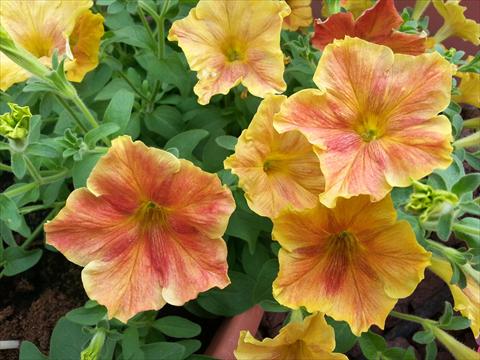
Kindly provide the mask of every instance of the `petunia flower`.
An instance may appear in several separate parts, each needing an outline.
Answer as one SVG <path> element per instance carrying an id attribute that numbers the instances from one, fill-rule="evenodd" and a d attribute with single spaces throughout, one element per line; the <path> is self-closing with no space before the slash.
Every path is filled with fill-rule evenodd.
<path id="1" fill-rule="evenodd" d="M 480 45 L 480 24 L 471 19 L 467 19 L 464 14 L 466 7 L 461 6 L 459 0 L 433 0 L 433 4 L 438 13 L 443 17 L 444 23 L 434 36 L 434 40 L 438 43 L 452 36 L 456 36 L 468 41 L 476 45 Z"/>
<path id="2" fill-rule="evenodd" d="M 453 272 L 450 263 L 438 257 L 434 256 L 431 260 L 431 265 L 429 269 L 443 280 L 449 287 L 455 303 L 455 310 L 460 311 L 462 315 L 471 320 L 471 329 L 475 338 L 478 338 L 480 334 L 480 285 L 473 277 L 466 273 L 466 286 L 463 290 L 458 286 L 450 283 L 452 278 Z"/>
<path id="3" fill-rule="evenodd" d="M 348 359 L 345 355 L 338 353 L 333 353 L 335 346 L 335 338 L 333 328 L 328 325 L 325 320 L 324 314 L 317 313 L 307 317 L 301 321 L 292 321 L 283 327 L 275 338 L 267 338 L 262 341 L 257 340 L 247 331 L 241 331 L 237 348 L 234 353 L 237 360 L 260 360 L 271 359 L 294 360 L 309 360 L 313 359 L 332 360 L 344 360 Z"/>
<path id="4" fill-rule="evenodd" d="M 312 146 L 303 135 L 295 131 L 282 134 L 277 133 L 273 127 L 273 118 L 287 97 L 279 95 L 269 95 L 261 103 L 252 121 L 247 129 L 243 131 L 235 148 L 235 153 L 224 161 L 224 166 L 239 177 L 239 186 L 244 190 L 247 201 L 251 209 L 260 215 L 274 218 L 283 208 L 289 206 L 300 209 L 316 206 L 318 195 L 323 191 L 324 183 L 318 159 L 313 150 Z"/>
<path id="5" fill-rule="evenodd" d="M 90 0 L 71 0 L 67 1 L 55 0 L 1 0 L 0 5 L 0 22 L 15 42 L 38 58 L 46 65 L 50 66 L 53 53 L 56 48 L 61 56 L 67 56 L 65 67 L 69 80 L 78 82 L 82 80 L 86 73 L 94 69 L 98 64 L 98 56 L 100 40 L 104 33 L 103 24 L 103 17 L 99 14 L 93 14 L 89 9 L 94 3 Z M 0 53 L 0 89 L 5 90 L 15 83 L 24 81 L 31 76 L 27 71 L 21 68 L 2 53 Z"/>
<path id="6" fill-rule="evenodd" d="M 311 24 L 313 20 L 312 9 L 311 5 L 312 0 L 285 0 L 290 8 L 292 12 L 284 20 L 283 24 L 283 28 L 291 31 L 295 31 L 302 27 L 307 27 Z"/>
<path id="7" fill-rule="evenodd" d="M 201 170 L 188 161 L 178 159 L 166 151 L 148 147 L 138 141 L 134 142 L 126 135 L 114 140 L 107 154 L 99 160 L 88 179 L 86 188 L 77 189 L 70 194 L 65 207 L 54 219 L 45 225 L 46 242 L 55 247 L 74 263 L 83 266 L 82 279 L 87 295 L 107 307 L 110 318 L 115 317 L 125 322 L 136 313 L 151 309 L 159 309 L 166 304 L 181 305 L 194 298 L 201 292 L 216 286 L 222 289 L 229 284 L 226 259 L 227 251 L 225 243 L 221 238 L 226 228 L 228 220 L 235 207 L 231 192 L 220 184 L 218 177 Z"/>
<path id="8" fill-rule="evenodd" d="M 326 206 L 333 207 L 338 197 L 349 197 L 362 194 L 370 194 L 372 202 L 380 200 L 395 186 L 404 187 L 429 174 L 436 168 L 447 168 L 451 162 L 451 124 L 445 116 L 437 114 L 449 105 L 452 69 L 450 64 L 437 53 L 409 56 L 393 53 L 390 48 L 355 38 L 348 38 L 344 40 L 337 40 L 325 48 L 314 76 L 315 83 L 322 90 L 308 89 L 296 93 L 284 102 L 274 121 L 274 128 L 281 133 L 293 130 L 300 130 L 315 147 L 325 179 L 325 192 L 319 196 Z"/>
<path id="9" fill-rule="evenodd" d="M 425 36 L 421 36 L 413 34 L 408 34 L 397 31 L 403 22 L 403 20 L 396 10 L 393 0 L 379 0 L 373 7 L 365 11 L 355 21 L 352 13 L 339 13 L 331 15 L 326 21 L 317 20 L 315 24 L 315 31 L 312 41 L 312 45 L 322 50 L 336 39 L 343 39 L 347 36 L 360 38 L 373 43 L 384 45 L 389 47 L 396 53 L 415 55 L 424 53 L 426 48 L 425 43 Z"/>
<path id="10" fill-rule="evenodd" d="M 415 235 L 410 225 L 405 221 L 396 221 L 397 216 L 390 196 L 376 203 L 371 203 L 366 195 L 353 198 L 339 200 L 335 209 L 330 209 L 319 203 L 315 208 L 299 211 L 288 209 L 273 220 L 273 238 L 281 244 L 279 259 L 280 269 L 277 277 L 273 284 L 273 295 L 280 304 L 295 309 L 303 306 L 310 312 L 320 311 L 336 319 L 348 322 L 354 334 L 358 335 L 373 325 L 383 328 L 385 319 L 396 303 L 398 299 L 409 296 L 424 277 L 424 270 L 429 264 L 429 254 L 416 241 Z"/>
<path id="11" fill-rule="evenodd" d="M 458 72 L 454 75 L 460 79 L 460 83 L 458 87 L 460 94 L 453 96 L 453 100 L 459 103 L 464 103 L 472 105 L 480 108 L 480 74 L 471 72 Z"/>
<path id="12" fill-rule="evenodd" d="M 281 93 L 287 88 L 283 76 L 284 67 L 283 54 L 280 48 L 280 35 L 284 16 L 290 15 L 290 9 L 284 1 L 270 0 L 200 0 L 196 7 L 192 9 L 187 17 L 174 22 L 169 32 L 168 39 L 177 42 L 184 52 L 191 69 L 197 72 L 198 83 L 194 86 L 194 91 L 199 97 L 198 102 L 203 105 L 209 103 L 211 97 L 216 94 L 227 94 L 230 89 L 241 83 L 255 96 L 263 97 L 269 93 Z"/>

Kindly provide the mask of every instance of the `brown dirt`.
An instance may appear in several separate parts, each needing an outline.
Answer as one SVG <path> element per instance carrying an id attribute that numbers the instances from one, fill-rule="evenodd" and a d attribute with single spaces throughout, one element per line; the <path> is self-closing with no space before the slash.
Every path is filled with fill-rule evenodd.
<path id="1" fill-rule="evenodd" d="M 44 353 L 48 352 L 50 336 L 55 324 L 59 318 L 72 309 L 81 306 L 87 300 L 80 279 L 81 268 L 67 261 L 61 254 L 45 251 L 41 260 L 35 267 L 26 272 L 11 278 L 3 278 L 0 282 L 0 292 L 2 296 L 0 300 L 0 340 L 27 340 L 32 342 Z M 18 350 L 10 350 L 1 352 L 3 360 L 18 359 Z"/>

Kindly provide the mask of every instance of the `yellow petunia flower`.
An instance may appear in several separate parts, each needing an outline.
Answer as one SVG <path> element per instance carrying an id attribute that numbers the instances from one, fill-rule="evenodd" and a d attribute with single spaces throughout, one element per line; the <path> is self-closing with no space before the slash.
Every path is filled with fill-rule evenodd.
<path id="1" fill-rule="evenodd" d="M 94 3 L 90 0 L 71 0 L 67 1 L 57 0 L 1 0 L 0 5 L 0 22 L 15 42 L 35 56 L 46 65 L 50 65 L 53 53 L 56 48 L 61 56 L 66 55 L 68 59 L 65 64 L 68 80 L 80 82 L 86 74 L 98 65 L 98 55 L 100 40 L 104 33 L 103 24 L 103 17 L 99 14 L 93 14 L 89 9 Z M 29 73 L 18 66 L 5 55 L 0 52 L 0 89 L 5 90 L 15 83 L 24 81 L 30 77 Z"/>
<path id="2" fill-rule="evenodd" d="M 468 72 L 458 72 L 454 75 L 460 79 L 460 83 L 458 87 L 460 94 L 452 97 L 454 101 L 460 103 L 464 103 L 472 105 L 480 108 L 480 74 L 476 73 Z"/>
<path id="3" fill-rule="evenodd" d="M 480 285 L 473 277 L 466 274 L 467 285 L 463 290 L 459 286 L 450 284 L 453 273 L 450 263 L 438 257 L 433 256 L 431 260 L 431 265 L 429 269 L 442 279 L 449 287 L 454 299 L 455 307 L 454 305 L 455 310 L 460 311 L 462 315 L 471 320 L 471 329 L 476 339 L 480 334 Z"/>
<path id="4" fill-rule="evenodd" d="M 295 31 L 302 27 L 307 27 L 311 24 L 313 20 L 312 9 L 312 0 L 285 0 L 290 8 L 291 10 L 290 15 L 285 18 L 283 24 L 283 28 L 291 31 Z"/>
<path id="5" fill-rule="evenodd" d="M 286 210 L 273 220 L 273 237 L 281 246 L 279 257 L 280 270 L 273 284 L 273 295 L 279 303 L 293 309 L 297 309 L 303 306 L 310 312 L 321 311 L 338 320 L 343 320 L 349 323 L 353 333 L 357 335 L 367 330 L 372 325 L 383 327 L 387 316 L 399 299 L 410 295 L 424 276 L 424 270 L 429 264 L 430 255 L 416 241 L 415 235 L 410 225 L 405 221 L 397 221 L 397 215 L 390 196 L 373 204 L 366 195 L 349 199 L 340 199 L 334 209 L 330 209 L 319 203 L 315 208 L 302 211 Z"/>
<path id="6" fill-rule="evenodd" d="M 247 129 L 243 131 L 235 148 L 235 153 L 224 161 L 224 166 L 239 177 L 239 186 L 245 191 L 245 195 L 250 208 L 261 216 L 275 217 L 284 207 L 291 206 L 298 209 L 310 208 L 316 205 L 319 194 L 323 191 L 324 183 L 318 159 L 311 146 L 303 135 L 295 131 L 282 134 L 277 133 L 273 127 L 273 118 L 287 97 L 278 95 L 269 95 L 261 103 L 255 116 Z"/>
<path id="7" fill-rule="evenodd" d="M 268 337 L 262 341 L 257 340 L 247 331 L 241 331 L 237 348 L 234 353 L 237 360 L 261 360 L 270 359 L 293 360 L 309 360 L 313 359 L 334 360 L 345 360 L 349 359 L 345 355 L 338 353 L 333 353 L 335 346 L 334 330 L 326 322 L 324 318 L 324 314 L 317 313 L 307 317 L 301 321 L 292 321 L 281 329 L 279 335 L 272 339 Z"/>
<path id="8" fill-rule="evenodd" d="M 196 7 L 192 9 L 186 18 L 175 21 L 170 30 L 168 37 L 169 41 L 177 41 L 184 52 L 191 69 L 197 72 L 198 82 L 194 88 L 194 92 L 199 96 L 198 102 L 204 105 L 209 103 L 211 97 L 216 94 L 227 94 L 230 89 L 241 83 L 255 96 L 264 97 L 269 93 L 281 93 L 287 88 L 283 77 L 284 65 L 282 52 L 280 48 L 280 34 L 284 17 L 290 14 L 290 9 L 284 1 L 270 0 L 200 0 Z"/>
<path id="9" fill-rule="evenodd" d="M 464 14 L 466 7 L 460 6 L 460 0 L 433 0 L 433 4 L 437 11 L 444 19 L 444 23 L 435 35 L 434 38 L 437 43 L 439 43 L 451 36 L 456 36 L 471 42 L 476 45 L 480 45 L 480 24 L 471 19 L 467 19 Z"/>
<path id="10" fill-rule="evenodd" d="M 404 187 L 429 174 L 435 169 L 448 167 L 451 162 L 451 124 L 445 116 L 437 114 L 447 107 L 450 101 L 452 66 L 437 53 L 414 56 L 393 53 L 390 48 L 355 38 L 346 37 L 326 46 L 314 76 L 314 81 L 320 89 L 306 89 L 293 94 L 283 103 L 280 112 L 274 117 L 274 128 L 281 133 L 297 129 L 305 135 L 317 153 L 325 180 L 325 192 L 320 195 L 321 203 L 334 208 L 337 197 L 347 198 L 362 194 L 370 194 L 372 202 L 380 200 L 394 187 Z"/>

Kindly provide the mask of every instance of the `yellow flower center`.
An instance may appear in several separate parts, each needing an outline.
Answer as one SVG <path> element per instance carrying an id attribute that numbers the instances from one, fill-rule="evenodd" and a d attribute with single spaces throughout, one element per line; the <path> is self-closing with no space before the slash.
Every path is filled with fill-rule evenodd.
<path id="1" fill-rule="evenodd" d="M 232 48 L 228 49 L 226 54 L 227 58 L 230 62 L 233 62 L 238 60 L 242 60 L 243 58 L 242 54 L 236 49 Z"/>
<path id="2" fill-rule="evenodd" d="M 273 172 L 281 169 L 281 160 L 266 159 L 263 164 L 263 169 L 265 173 L 269 174 L 273 173 Z"/>
<path id="3" fill-rule="evenodd" d="M 223 52 L 225 56 L 230 63 L 237 61 L 242 61 L 245 59 L 246 45 L 238 39 L 232 38 L 228 38 L 224 43 L 222 47 Z"/>
<path id="4" fill-rule="evenodd" d="M 353 234 L 347 231 L 343 231 L 333 235 L 331 239 L 331 243 L 329 249 L 332 253 L 336 253 L 338 255 L 342 254 L 349 257 L 359 248 L 358 240 L 356 238 Z"/>
<path id="5" fill-rule="evenodd" d="M 149 227 L 153 224 L 162 227 L 168 224 L 168 209 L 159 205 L 152 201 L 147 201 L 141 205 L 137 211 L 136 216 L 137 220 L 145 227 Z"/>
<path id="6" fill-rule="evenodd" d="M 361 137 L 365 142 L 370 142 L 379 138 L 383 135 L 383 127 L 381 122 L 378 116 L 370 114 L 360 116 L 360 119 L 355 127 L 355 130 Z"/>

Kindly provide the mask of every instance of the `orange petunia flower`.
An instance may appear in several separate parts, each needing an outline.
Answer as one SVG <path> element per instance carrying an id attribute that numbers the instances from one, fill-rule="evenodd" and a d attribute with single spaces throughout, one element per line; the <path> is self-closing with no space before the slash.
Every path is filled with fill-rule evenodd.
<path id="1" fill-rule="evenodd" d="M 100 41 L 104 33 L 103 18 L 100 14 L 93 14 L 89 9 L 94 3 L 90 0 L 72 0 L 68 1 L 56 0 L 41 1 L 23 0 L 1 0 L 0 5 L 0 22 L 15 42 L 41 60 L 45 65 L 49 66 L 55 49 L 57 49 L 60 56 L 66 55 L 68 58 L 65 64 L 68 79 L 72 81 L 81 82 L 86 73 L 94 69 L 98 64 L 98 56 Z M 12 61 L 0 51 L 0 89 L 5 90 L 14 84 L 28 79 L 31 75 Z"/>
<path id="2" fill-rule="evenodd" d="M 290 8 L 291 10 L 290 15 L 285 18 L 283 24 L 283 28 L 291 31 L 295 31 L 302 27 L 307 27 L 311 24 L 313 20 L 312 9 L 312 0 L 285 0 Z"/>
<path id="3" fill-rule="evenodd" d="M 281 93 L 287 88 L 283 76 L 284 67 L 283 54 L 280 48 L 280 36 L 283 20 L 290 13 L 290 9 L 284 1 L 272 0 L 200 0 L 196 7 L 192 9 L 186 18 L 175 21 L 170 30 L 168 37 L 169 41 L 177 41 L 184 52 L 191 69 L 197 72 L 198 82 L 194 88 L 194 92 L 198 95 L 200 104 L 208 104 L 212 96 L 216 94 L 227 94 L 230 89 L 241 83 L 255 96 L 263 97 L 269 93 Z"/>
<path id="4" fill-rule="evenodd" d="M 453 100 L 459 103 L 464 103 L 472 105 L 476 107 L 480 108 L 480 74 L 471 72 L 458 72 L 454 75 L 460 79 L 460 83 L 458 87 L 460 94 L 453 96 Z"/>
<path id="5" fill-rule="evenodd" d="M 348 36 L 361 38 L 370 42 L 388 46 L 396 53 L 415 55 L 424 53 L 426 49 L 425 41 L 426 37 L 413 34 L 408 34 L 397 31 L 403 21 L 395 8 L 393 0 L 379 0 L 373 7 L 365 11 L 355 21 L 352 13 L 338 13 L 331 16 L 325 21 L 318 20 L 315 24 L 315 31 L 312 41 L 312 45 L 322 50 L 336 39 L 343 39 Z"/>
<path id="6" fill-rule="evenodd" d="M 371 7 L 375 4 L 375 0 L 340 0 L 340 6 L 352 13 L 355 18 L 359 17 L 365 10 Z M 322 5 L 321 13 L 323 17 L 328 17 L 330 16 L 327 5 L 323 0 Z"/>
<path id="7" fill-rule="evenodd" d="M 410 56 L 393 53 L 390 48 L 357 39 L 348 38 L 344 40 L 337 40 L 325 48 L 314 76 L 314 81 L 321 90 L 308 89 L 298 92 L 285 101 L 274 120 L 274 128 L 281 133 L 299 129 L 315 147 L 325 179 L 325 192 L 319 197 L 326 206 L 333 207 L 337 198 L 368 194 L 374 202 L 382 199 L 394 186 L 405 187 L 411 184 L 412 179 L 419 179 L 429 174 L 436 168 L 447 168 L 451 162 L 451 124 L 445 116 L 437 114 L 448 106 L 450 97 L 452 66 L 437 53 Z"/>
<path id="8" fill-rule="evenodd" d="M 236 360 L 264 360 L 268 359 L 295 360 L 310 360 L 314 359 L 331 360 L 345 360 L 349 359 L 345 355 L 338 353 L 333 353 L 335 346 L 335 336 L 333 328 L 328 325 L 325 320 L 324 314 L 317 313 L 307 317 L 301 321 L 292 321 L 282 328 L 277 336 L 273 339 L 267 338 L 262 341 L 257 340 L 247 331 L 241 331 L 237 348 L 234 353 Z"/>
<path id="9" fill-rule="evenodd" d="M 295 131 L 284 134 L 278 134 L 273 128 L 273 118 L 287 97 L 278 95 L 269 95 L 262 102 L 248 129 L 243 131 L 235 148 L 235 154 L 225 160 L 224 166 L 239 177 L 239 186 L 244 190 L 247 201 L 251 209 L 261 216 L 274 217 L 284 208 L 290 206 L 299 209 L 314 207 L 318 200 L 318 195 L 323 191 L 324 183 L 318 159 L 313 150 L 311 145 L 301 133 Z"/>
<path id="10" fill-rule="evenodd" d="M 273 294 L 279 303 L 294 309 L 304 306 L 309 312 L 321 311 L 336 319 L 348 322 L 353 332 L 358 335 L 374 324 L 382 328 L 388 314 L 393 308 L 398 299 L 410 295 L 424 276 L 424 270 L 429 264 L 430 255 L 417 243 L 413 230 L 406 221 L 396 221 L 397 215 L 390 196 L 376 203 L 371 203 L 366 195 L 348 199 L 340 199 L 335 209 L 330 209 L 320 204 L 312 209 L 301 211 L 287 210 L 273 221 L 273 238 L 279 242 L 281 246 L 279 257 L 280 268 L 278 276 L 273 285 Z"/>
<path id="11" fill-rule="evenodd" d="M 235 207 L 231 192 L 220 184 L 218 177 L 201 170 L 188 161 L 178 159 L 166 151 L 147 147 L 139 141 L 134 142 L 126 135 L 114 140 L 107 154 L 98 161 L 87 182 L 87 188 L 80 188 L 71 193 L 64 208 L 54 219 L 45 225 L 47 243 L 54 246 L 72 262 L 85 267 L 82 273 L 82 280 L 88 296 L 106 306 L 110 317 L 115 317 L 125 322 L 136 313 L 151 309 L 159 309 L 166 304 L 181 305 L 194 298 L 201 292 L 216 286 L 223 288 L 229 284 L 226 259 L 227 251 L 225 243 L 221 238 L 226 228 L 228 220 Z"/>

